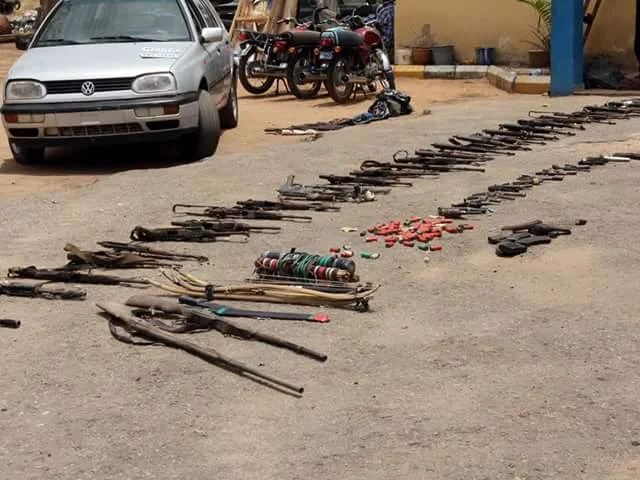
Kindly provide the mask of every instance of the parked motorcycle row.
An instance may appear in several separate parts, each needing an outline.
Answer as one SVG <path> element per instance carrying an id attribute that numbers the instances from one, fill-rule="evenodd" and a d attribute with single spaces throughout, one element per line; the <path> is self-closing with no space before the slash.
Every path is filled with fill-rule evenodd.
<path id="1" fill-rule="evenodd" d="M 379 83 L 383 89 L 395 89 L 395 83 L 390 61 L 384 46 L 379 24 L 375 16 L 363 18 L 355 13 L 339 20 L 334 17 L 320 21 L 321 13 L 327 9 L 315 9 L 311 22 L 299 23 L 293 18 L 281 19 L 278 23 L 294 23 L 294 29 L 280 34 L 268 34 L 247 30 L 240 30 L 238 36 L 240 41 L 239 78 L 245 90 L 252 94 L 259 95 L 268 91 L 278 78 L 286 81 L 289 91 L 299 99 L 308 99 L 316 96 L 324 83 L 331 98 L 337 103 L 342 104 L 347 102 L 357 88 L 366 89 L 370 92 L 376 92 Z"/>

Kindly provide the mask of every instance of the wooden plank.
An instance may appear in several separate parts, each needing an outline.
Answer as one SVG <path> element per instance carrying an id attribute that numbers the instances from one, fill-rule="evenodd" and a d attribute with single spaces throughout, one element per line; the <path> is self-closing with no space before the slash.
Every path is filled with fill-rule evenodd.
<path id="1" fill-rule="evenodd" d="M 599 10 L 600 9 L 602 0 L 595 0 L 595 4 L 592 11 L 590 13 L 589 9 L 591 1 L 589 0 L 585 0 L 584 5 L 584 18 L 590 20 L 585 24 L 587 24 L 586 29 L 584 33 L 583 43 L 586 45 L 588 39 Z"/>
<path id="2" fill-rule="evenodd" d="M 265 16 L 248 16 L 244 17 L 237 18 L 237 22 L 242 22 L 242 23 L 246 22 L 257 23 L 266 23 L 269 19 L 269 17 Z"/>
<path id="3" fill-rule="evenodd" d="M 240 18 L 247 15 L 248 0 L 240 0 L 237 8 L 231 25 L 229 31 L 229 35 L 232 41 L 234 40 L 234 35 L 239 23 L 238 20 Z"/>
<path id="4" fill-rule="evenodd" d="M 22 37 L 27 37 L 30 35 L 28 34 L 2 34 L 4 35 L 0 35 L 0 43 L 7 43 L 14 42 L 17 38 Z"/>

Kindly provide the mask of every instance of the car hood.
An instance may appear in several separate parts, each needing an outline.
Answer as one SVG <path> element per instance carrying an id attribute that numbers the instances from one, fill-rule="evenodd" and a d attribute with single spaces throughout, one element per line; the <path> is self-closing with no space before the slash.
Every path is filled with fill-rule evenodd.
<path id="1" fill-rule="evenodd" d="M 9 79 L 27 78 L 43 81 L 133 77 L 147 73 L 169 71 L 174 63 L 187 52 L 192 42 L 142 42 L 140 43 L 119 43 L 42 47 L 29 49 L 13 66 L 8 75 Z"/>

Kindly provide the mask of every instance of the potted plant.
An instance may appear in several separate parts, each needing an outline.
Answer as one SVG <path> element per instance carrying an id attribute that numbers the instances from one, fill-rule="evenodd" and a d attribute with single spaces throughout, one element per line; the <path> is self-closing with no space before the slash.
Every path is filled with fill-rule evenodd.
<path id="1" fill-rule="evenodd" d="M 517 0 L 518 2 L 526 4 L 533 8 L 538 16 L 537 26 L 531 30 L 536 39 L 536 42 L 527 42 L 535 48 L 528 50 L 530 66 L 534 68 L 544 68 L 550 66 L 551 30 L 551 0 Z"/>

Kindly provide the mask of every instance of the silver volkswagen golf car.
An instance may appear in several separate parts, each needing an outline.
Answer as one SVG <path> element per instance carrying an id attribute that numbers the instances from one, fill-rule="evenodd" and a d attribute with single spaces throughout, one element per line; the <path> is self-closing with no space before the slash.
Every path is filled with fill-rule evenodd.
<path id="1" fill-rule="evenodd" d="M 238 121 L 238 108 L 235 64 L 228 34 L 217 13 L 208 0 L 60 0 L 30 41 L 16 43 L 17 47 L 27 51 L 10 69 L 6 80 L 1 111 L 11 150 L 16 161 L 22 164 L 31 164 L 43 161 L 45 147 L 105 145 L 130 143 L 176 141 L 186 159 L 196 160 L 213 155 L 219 142 L 221 128 L 234 128 Z"/>

